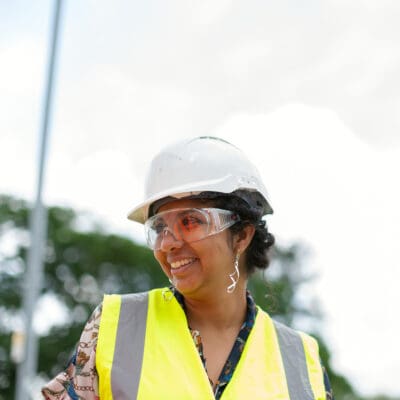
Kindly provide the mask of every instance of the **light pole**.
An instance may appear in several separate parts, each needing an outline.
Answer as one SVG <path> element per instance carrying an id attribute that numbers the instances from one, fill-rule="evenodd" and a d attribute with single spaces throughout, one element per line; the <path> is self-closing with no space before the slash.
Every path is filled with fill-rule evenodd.
<path id="1" fill-rule="evenodd" d="M 24 329 L 26 337 L 24 346 L 23 359 L 17 369 L 15 400 L 26 400 L 31 397 L 30 388 L 36 375 L 38 352 L 38 341 L 37 336 L 33 328 L 33 318 L 42 285 L 43 268 L 44 260 L 44 251 L 47 233 L 47 216 L 42 200 L 42 192 L 44 180 L 47 145 L 48 131 L 51 112 L 54 74 L 62 0 L 56 0 L 54 14 L 52 34 L 48 68 L 46 88 L 42 118 L 38 175 L 35 204 L 30 217 L 30 246 L 28 256 L 23 292 L 23 307 Z"/>

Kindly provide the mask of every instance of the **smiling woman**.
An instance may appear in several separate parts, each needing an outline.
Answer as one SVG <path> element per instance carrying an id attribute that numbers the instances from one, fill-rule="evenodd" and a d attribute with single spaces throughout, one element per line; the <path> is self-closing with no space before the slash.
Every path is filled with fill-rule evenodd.
<path id="1" fill-rule="evenodd" d="M 175 144 L 163 150 L 153 159 L 147 179 L 145 201 L 130 211 L 129 218 L 144 225 L 148 244 L 171 284 L 169 288 L 155 289 L 144 293 L 125 295 L 107 295 L 86 325 L 74 356 L 66 371 L 49 383 L 42 392 L 47 399 L 184 399 L 332 399 L 328 377 L 320 363 L 316 341 L 304 333 L 293 330 L 271 319 L 268 314 L 257 306 L 247 288 L 248 278 L 256 268 L 265 269 L 269 265 L 268 251 L 274 243 L 274 237 L 269 233 L 263 216 L 273 213 L 266 190 L 257 170 L 238 148 L 220 139 L 211 137 L 200 137 Z"/>

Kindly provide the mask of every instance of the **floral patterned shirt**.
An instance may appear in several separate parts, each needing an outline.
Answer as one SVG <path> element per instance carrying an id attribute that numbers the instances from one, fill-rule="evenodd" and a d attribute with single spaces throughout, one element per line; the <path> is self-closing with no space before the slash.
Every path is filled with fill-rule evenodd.
<path id="1" fill-rule="evenodd" d="M 42 389 L 42 393 L 45 399 L 50 400 L 99 400 L 98 382 L 98 378 L 95 361 L 97 340 L 101 315 L 101 304 L 94 311 L 85 326 L 76 350 L 65 371 L 59 374 L 44 387 Z M 254 323 L 257 312 L 257 308 L 251 295 L 247 291 L 247 309 L 245 322 L 243 324 L 217 382 L 210 382 L 214 390 L 215 399 L 220 399 L 223 392 L 230 380 L 241 355 L 247 339 Z M 202 361 L 205 369 L 207 370 L 207 364 L 203 352 L 202 342 L 200 332 L 189 328 L 193 339 Z M 326 392 L 326 400 L 334 400 L 333 395 L 327 374 L 324 368 L 324 381 Z M 185 311 L 184 299 L 182 295 L 175 290 L 174 292 L 176 299 Z"/>

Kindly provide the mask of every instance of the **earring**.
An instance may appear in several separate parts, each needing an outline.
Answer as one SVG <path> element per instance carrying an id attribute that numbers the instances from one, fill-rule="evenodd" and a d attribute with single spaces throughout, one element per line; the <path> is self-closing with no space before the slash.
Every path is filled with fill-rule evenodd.
<path id="1" fill-rule="evenodd" d="M 239 252 L 235 255 L 234 266 L 234 272 L 229 274 L 229 277 L 232 282 L 227 288 L 227 292 L 230 293 L 232 293 L 235 289 L 240 277 L 239 268 L 239 262 L 240 254 Z"/>

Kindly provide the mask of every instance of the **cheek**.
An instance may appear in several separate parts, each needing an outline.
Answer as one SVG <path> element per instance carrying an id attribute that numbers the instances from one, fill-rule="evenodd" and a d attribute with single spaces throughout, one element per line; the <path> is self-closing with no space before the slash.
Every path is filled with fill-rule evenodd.
<path id="1" fill-rule="evenodd" d="M 165 255 L 161 252 L 154 251 L 156 252 L 153 253 L 155 258 L 158 262 L 164 273 L 169 277 L 171 277 L 169 268 L 166 259 Z"/>
<path id="2" fill-rule="evenodd" d="M 212 264 L 216 263 L 222 267 L 223 264 L 228 264 L 230 265 L 233 258 L 233 252 L 229 241 L 227 237 L 223 236 L 224 232 L 222 232 L 219 237 L 218 235 L 205 239 L 208 241 L 207 245 L 197 250 L 197 253 L 201 259 L 206 263 L 210 263 Z"/>

